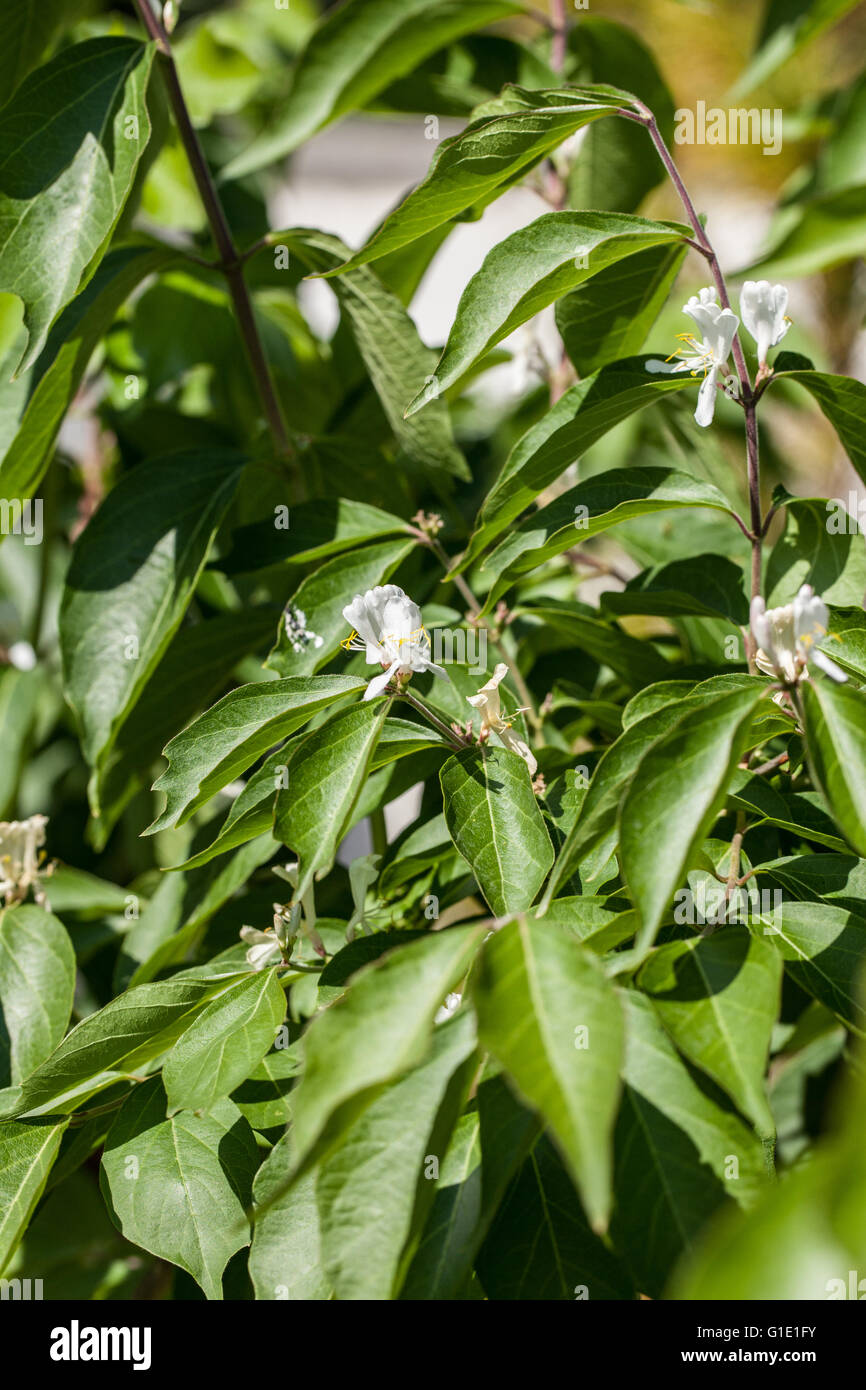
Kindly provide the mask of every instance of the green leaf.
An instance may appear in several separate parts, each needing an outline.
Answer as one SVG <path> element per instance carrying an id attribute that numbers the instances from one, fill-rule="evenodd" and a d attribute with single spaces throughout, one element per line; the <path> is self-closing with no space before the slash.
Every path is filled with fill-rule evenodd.
<path id="1" fill-rule="evenodd" d="M 411 318 L 396 294 L 384 285 L 373 271 L 363 266 L 330 282 L 398 446 L 399 456 L 415 469 L 443 472 L 467 481 L 469 475 L 465 459 L 455 443 L 446 402 L 437 400 L 428 421 L 409 421 L 405 415 L 406 404 L 431 375 L 435 356 L 422 342 Z M 307 228 L 272 233 L 268 240 L 273 244 L 284 244 L 311 270 L 322 271 L 333 268 L 349 251 L 338 238 Z"/>
<path id="2" fill-rule="evenodd" d="M 236 664 L 272 637 L 274 616 L 272 608 L 263 605 L 220 614 L 201 622 L 184 624 L 179 628 L 132 711 L 123 724 L 97 781 L 101 816 L 90 828 L 90 840 L 98 850 L 102 848 L 122 811 L 141 786 L 150 784 L 152 767 L 159 762 L 164 748 L 200 709 L 223 690 Z"/>
<path id="3" fill-rule="evenodd" d="M 135 246 L 109 251 L 90 282 L 58 319 L 35 365 L 25 410 L 0 464 L 0 497 L 26 499 L 34 495 L 50 463 L 53 447 L 64 416 L 80 386 L 93 351 L 110 326 L 119 308 L 144 278 L 172 263 L 177 254 L 169 250 Z"/>
<path id="4" fill-rule="evenodd" d="M 0 27 L 0 88 L 6 100 L 27 74 L 46 54 L 64 28 L 73 23 L 87 8 L 87 0 L 20 0 L 5 9 Z"/>
<path id="5" fill-rule="evenodd" d="M 627 94 L 603 86 L 533 91 L 509 86 L 500 98 L 484 106 L 460 134 L 439 144 L 426 178 L 407 196 L 358 253 L 350 257 L 335 273 L 340 275 L 393 252 L 457 217 L 476 204 L 482 207 L 525 171 L 584 125 L 632 104 Z"/>
<path id="6" fill-rule="evenodd" d="M 705 837 L 723 805 L 728 785 L 741 755 L 741 741 L 766 686 L 756 681 L 754 686 L 702 702 L 650 747 L 631 781 L 620 807 L 620 840 L 622 871 L 642 923 L 636 944 L 639 951 L 650 946 L 676 889 L 681 885 L 692 854 Z"/>
<path id="7" fill-rule="evenodd" d="M 811 900 L 828 899 L 835 905 L 857 912 L 862 910 L 861 905 L 866 899 L 866 860 L 847 854 L 796 854 L 760 864 L 760 872 L 782 885 L 793 898 Z"/>
<path id="8" fill-rule="evenodd" d="M 765 580 L 768 607 L 782 606 L 794 598 L 802 584 L 809 583 L 826 602 L 842 605 L 860 605 L 866 585 L 866 545 L 854 519 L 845 514 L 845 532 L 828 530 L 829 511 L 824 499 L 788 498 L 785 502 L 785 530 L 774 546 L 768 560 Z"/>
<path id="9" fill-rule="evenodd" d="M 763 932 L 785 961 L 786 972 L 804 989 L 828 1008 L 847 1026 L 862 1037 L 866 1037 L 866 1015 L 860 997 L 862 965 L 866 951 L 866 911 L 861 900 L 856 913 L 839 906 L 821 902 L 788 902 L 763 917 Z"/>
<path id="10" fill-rule="evenodd" d="M 278 847 L 270 834 L 263 834 L 216 865 L 187 874 L 166 874 L 138 919 L 123 938 L 121 952 L 116 961 L 113 984 L 116 990 L 149 982 L 168 966 L 182 962 L 201 937 L 208 922 L 224 904 L 238 892 L 260 865 L 273 857 Z"/>
<path id="11" fill-rule="evenodd" d="M 350 635 L 342 610 L 354 594 L 362 593 L 387 581 L 398 567 L 416 547 L 416 542 L 400 538 L 376 543 L 326 561 L 300 584 L 289 601 L 289 607 L 304 614 L 306 630 L 323 639 L 320 646 L 311 641 L 301 652 L 295 651 L 286 629 L 285 622 L 281 622 L 277 641 L 265 664 L 280 676 L 295 677 L 309 675 L 327 663 L 339 649 L 341 641 Z"/>
<path id="12" fill-rule="evenodd" d="M 118 222 L 151 131 L 144 96 L 154 49 L 124 37 L 103 37 L 71 46 L 26 79 L 0 113 L 0 146 L 6 153 L 0 165 L 0 289 L 11 291 L 22 300 L 29 339 L 18 369 L 33 364 L 43 347 L 50 327 L 59 312 L 90 279 Z"/>
<path id="13" fill-rule="evenodd" d="M 289 1185 L 294 1163 L 291 1130 L 276 1144 L 256 1175 L 253 1191 L 256 1205 L 268 1207 L 255 1221 L 249 1264 L 249 1270 L 257 1300 L 302 1301 L 325 1301 L 333 1296 L 322 1267 L 318 1212 L 315 1190 L 317 1173 L 313 1172 Z"/>
<path id="14" fill-rule="evenodd" d="M 427 1169 L 430 1158 L 444 1159 L 445 1149 L 476 1066 L 474 1019 L 468 1009 L 435 1029 L 430 1055 L 421 1064 L 378 1095 L 345 1134 L 338 1149 L 319 1167 L 317 1187 L 323 1267 L 338 1299 L 384 1300 L 396 1297 L 407 1262 L 411 1258 L 436 1188 Z"/>
<path id="15" fill-rule="evenodd" d="M 4 1271 L 16 1249 L 45 1186 L 68 1121 L 47 1118 L 38 1120 L 12 1121 L 0 1124 L 0 1274 Z"/>
<path id="16" fill-rule="evenodd" d="M 75 984 L 75 951 L 63 924 L 49 912 L 38 906 L 23 905 L 0 912 L 0 1079 L 3 1085 L 22 1082 L 46 1059 L 63 1037 L 71 1014 Z"/>
<path id="17" fill-rule="evenodd" d="M 396 78 L 405 75 L 435 51 L 489 23 L 521 12 L 520 7 L 505 0 L 372 0 L 350 0 L 320 24 L 297 61 L 288 97 L 280 103 L 278 119 L 224 169 L 224 178 L 237 179 L 284 158 L 318 130 L 372 100 Z"/>
<path id="18" fill-rule="evenodd" d="M 606 840 L 613 849 L 618 809 L 634 776 L 637 766 L 650 748 L 698 702 L 679 697 L 679 692 L 670 691 L 665 694 L 664 703 L 629 725 L 620 736 L 603 754 L 595 770 L 574 822 L 567 832 L 556 859 L 542 903 L 542 910 L 547 912 L 558 889 L 567 882 L 583 860 Z"/>
<path id="19" fill-rule="evenodd" d="M 828 28 L 840 21 L 856 4 L 858 0 L 770 0 L 757 41 L 756 50 L 746 70 L 739 78 L 729 94 L 733 100 L 741 97 L 766 81 L 768 77 L 806 45 Z"/>
<path id="20" fill-rule="evenodd" d="M 428 1050 L 435 1014 L 449 991 L 463 978 L 481 941 L 485 929 L 477 926 L 451 928 L 426 935 L 423 939 L 394 950 L 358 972 L 341 998 L 314 1019 L 303 1039 L 304 1071 L 293 1102 L 294 1128 L 298 1167 L 305 1166 L 316 1156 L 323 1158 L 337 1145 L 346 1128 L 377 1098 L 383 1087 L 423 1060 Z"/>
<path id="21" fill-rule="evenodd" d="M 267 970 L 236 981 L 201 1011 L 173 1049 L 163 1068 L 163 1078 L 170 1114 L 182 1109 L 207 1110 L 218 1099 L 234 1090 L 262 1060 L 273 1044 L 276 1032 L 285 1017 L 286 997 L 274 970 Z"/>
<path id="22" fill-rule="evenodd" d="M 495 916 L 524 910 L 533 902 L 553 861 L 553 848 L 534 794 L 527 764 L 516 754 L 505 749 L 471 747 L 448 759 L 440 774 L 446 823 L 455 845 L 472 870 Z"/>
<path id="23" fill-rule="evenodd" d="M 520 605 L 513 610 L 518 616 L 532 619 L 567 639 L 569 645 L 583 650 L 599 663 L 608 666 L 634 688 L 656 681 L 669 667 L 665 658 L 649 643 L 632 637 L 615 624 L 597 615 L 597 611 L 578 602 L 540 607 Z"/>
<path id="24" fill-rule="evenodd" d="M 101 1166 L 101 1187 L 114 1222 L 128 1240 L 190 1273 L 210 1300 L 222 1299 L 222 1273 L 233 1253 L 249 1244 L 250 1236 L 246 1213 L 259 1156 L 251 1128 L 235 1106 L 224 1098 L 206 1115 L 184 1112 L 165 1119 L 165 1095 L 158 1077 L 136 1088 L 122 1107 L 106 1139 Z"/>
<path id="25" fill-rule="evenodd" d="M 631 1268 L 637 1287 L 657 1299 L 678 1257 L 692 1249 L 706 1221 L 727 1196 L 750 1206 L 768 1181 L 760 1142 L 740 1119 L 714 1102 L 698 1087 L 659 1023 L 650 1001 L 634 990 L 624 994 L 627 1042 L 623 1098 L 615 1135 L 615 1204 L 610 1237 Z"/>
<path id="26" fill-rule="evenodd" d="M 861 1117 L 863 1102 L 861 1085 L 843 1094 L 839 1112 L 844 1126 L 822 1143 L 779 1184 L 774 1184 L 759 1207 L 747 1213 L 731 1211 L 713 1223 L 695 1256 L 679 1270 L 667 1293 L 667 1298 L 703 1300 L 729 1299 L 801 1301 L 826 1301 L 860 1297 L 864 1220 L 864 1171 Z"/>
<path id="27" fill-rule="evenodd" d="M 86 1017 L 69 1032 L 57 1048 L 22 1085 L 10 1108 L 16 1114 L 50 1107 L 57 1112 L 74 1109 L 83 1100 L 139 1066 L 144 1066 L 170 1049 L 202 1004 L 225 988 L 225 980 L 177 979 L 136 987 L 110 1001 L 107 1005 Z"/>
<path id="28" fill-rule="evenodd" d="M 671 617 L 694 615 L 712 618 L 723 617 L 739 627 L 749 622 L 749 605 L 745 597 L 742 568 L 722 555 L 712 554 L 676 561 L 644 571 L 628 582 L 622 591 L 608 591 L 601 595 L 601 606 L 616 614 L 650 614 Z"/>
<path id="29" fill-rule="evenodd" d="M 274 1047 L 250 1073 L 243 1083 L 233 1093 L 231 1098 L 254 1130 L 263 1131 L 285 1128 L 290 1120 L 290 1092 L 299 1070 L 299 1061 L 294 1046 L 280 1046 L 281 1039 L 278 1034 Z"/>
<path id="30" fill-rule="evenodd" d="M 648 373 L 645 364 L 648 359 L 640 357 L 607 365 L 590 377 L 569 388 L 553 408 L 517 442 L 486 499 L 460 568 L 464 568 L 495 538 L 594 443 L 628 416 L 658 401 L 665 393 L 682 390 L 690 384 L 688 377 Z"/>
<path id="31" fill-rule="evenodd" d="M 622 1262 L 590 1228 L 565 1166 L 548 1138 L 540 1138 L 504 1198 L 477 1259 L 477 1268 L 487 1297 L 492 1300 L 527 1301 L 634 1300 L 636 1291 Z"/>
<path id="32" fill-rule="evenodd" d="M 243 789 L 233 802 L 214 839 L 182 864 L 175 867 L 186 872 L 203 867 L 216 857 L 226 853 L 270 831 L 273 825 L 274 809 L 278 788 L 285 775 L 289 745 L 281 745 L 248 779 Z"/>
<path id="33" fill-rule="evenodd" d="M 684 246 L 663 244 L 634 254 L 626 264 L 617 263 L 600 272 L 558 300 L 556 306 L 556 323 L 570 358 L 581 377 L 586 377 L 604 365 L 639 353 L 676 280 L 687 250 Z M 599 134 L 606 128 L 600 125 Z M 578 167 L 584 156 L 582 151 Z"/>
<path id="34" fill-rule="evenodd" d="M 520 1104 L 500 1074 L 487 1074 L 478 1087 L 474 1109 L 461 1116 L 441 1167 L 435 1198 L 422 1239 L 409 1270 L 400 1296 L 404 1299 L 445 1300 L 456 1298 L 471 1275 L 475 1257 L 499 1208 L 506 1189 L 538 1137 L 540 1124 L 533 1112 Z M 569 1180 L 570 1201 L 581 1211 Z"/>
<path id="35" fill-rule="evenodd" d="M 866 683 L 866 613 L 861 606 L 850 608 L 830 608 L 829 636 L 820 644 L 828 655 L 849 674 L 862 683 Z"/>
<path id="36" fill-rule="evenodd" d="M 434 1198 L 426 1226 L 401 1291 L 401 1299 L 412 1301 L 454 1299 L 471 1275 L 475 1255 L 480 1240 L 479 1227 L 482 1212 L 480 1123 L 477 1111 L 473 1110 L 460 1117 L 439 1170 Z"/>
<path id="37" fill-rule="evenodd" d="M 619 1070 L 623 1045 L 623 1023 L 620 1003 L 592 954 L 565 933 L 544 923 L 519 919 L 506 925 L 486 943 L 473 984 L 481 1041 L 502 1064 L 521 1096 L 545 1120 L 577 1186 L 589 1221 L 596 1231 L 606 1229 L 611 1205 L 612 1131 L 619 1099 Z"/>
<path id="38" fill-rule="evenodd" d="M 284 680 L 257 682 L 237 687 L 199 716 L 167 745 L 164 754 L 170 764 L 153 788 L 166 794 L 166 807 L 145 833 L 152 834 L 169 826 L 183 824 L 217 792 L 234 780 L 263 754 L 309 720 L 318 711 L 333 702 L 364 689 L 364 681 L 355 677 L 335 675 L 290 677 Z"/>
<path id="39" fill-rule="evenodd" d="M 378 700 L 362 703 L 342 712 L 307 736 L 291 753 L 288 760 L 287 786 L 278 791 L 274 819 L 274 835 L 295 853 L 300 863 L 296 897 L 302 898 L 314 879 L 322 877 L 331 867 L 338 846 L 350 823 L 353 810 L 361 791 L 390 702 Z"/>
<path id="40" fill-rule="evenodd" d="M 770 1140 L 776 1131 L 766 1096 L 764 1080 L 772 1031 L 779 1009 L 782 966 L 770 943 L 738 926 L 728 925 L 711 936 L 670 942 L 656 949 L 640 971 L 638 985 L 650 996 L 663 1025 L 685 1057 L 714 1080 L 753 1123 L 760 1138 Z"/>
<path id="41" fill-rule="evenodd" d="M 206 559 L 211 542 L 235 492 L 244 460 L 233 452 L 210 449 L 206 452 L 177 453 L 142 464 L 121 479 L 77 540 L 61 603 L 60 626 L 66 696 L 80 723 L 84 757 L 97 770 L 105 763 L 119 728 L 134 705 L 181 622 Z M 117 544 L 118 535 L 128 538 L 122 547 Z"/>
<path id="42" fill-rule="evenodd" d="M 638 467 L 609 470 L 578 484 L 530 515 L 507 535 L 483 563 L 482 571 L 493 574 L 495 581 L 485 601 L 485 609 L 489 610 L 518 576 L 536 568 L 550 559 L 624 521 L 656 512 L 689 507 L 700 507 L 731 514 L 731 508 L 722 493 L 712 485 L 676 469 L 663 467 Z"/>
<path id="43" fill-rule="evenodd" d="M 246 573 L 277 564 L 305 565 L 391 534 L 408 531 L 408 524 L 401 518 L 359 501 L 319 498 L 290 509 L 287 527 L 279 530 L 276 518 L 240 527 L 233 534 L 231 552 L 214 564 L 225 574 Z"/>
<path id="44" fill-rule="evenodd" d="M 802 691 L 806 720 L 806 748 L 809 765 L 814 781 L 823 793 L 839 829 L 860 855 L 866 855 L 866 693 L 849 685 L 835 684 L 828 680 L 804 683 Z"/>
<path id="45" fill-rule="evenodd" d="M 623 214 L 565 211 L 548 213 L 504 240 L 489 253 L 482 266 L 464 290 L 448 340 L 434 374 L 406 410 L 409 416 L 454 384 L 471 366 L 518 326 L 592 276 L 632 254 L 653 247 L 680 241 L 689 229 L 678 223 L 662 223 Z"/>
<path id="46" fill-rule="evenodd" d="M 776 360 L 770 384 L 777 381 L 792 381 L 806 388 L 836 431 L 854 467 L 861 479 L 866 480 L 866 444 L 864 440 L 864 425 L 866 421 L 866 385 L 855 378 L 815 371 L 807 358 L 791 353 L 780 353 Z M 823 508 L 824 535 L 841 541 L 845 538 L 828 530 L 828 517 L 830 510 L 823 499 L 803 499 L 818 509 Z M 829 601 L 844 604 L 853 601 L 835 596 Z M 856 521 L 845 528 L 858 533 Z M 789 509 L 793 504 L 786 498 L 786 504 Z M 862 598 L 862 592 L 855 601 L 859 603 Z"/>
<path id="47" fill-rule="evenodd" d="M 569 176 L 569 206 L 633 212 L 649 191 L 664 179 L 663 165 L 652 157 L 645 128 L 626 120 L 597 124 L 588 130 Z M 641 99 L 653 113 L 664 139 L 669 142 L 673 133 L 674 101 L 649 50 L 631 29 L 595 15 L 584 15 L 570 29 L 567 45 L 578 61 L 577 77 L 582 81 L 611 81 Z"/>

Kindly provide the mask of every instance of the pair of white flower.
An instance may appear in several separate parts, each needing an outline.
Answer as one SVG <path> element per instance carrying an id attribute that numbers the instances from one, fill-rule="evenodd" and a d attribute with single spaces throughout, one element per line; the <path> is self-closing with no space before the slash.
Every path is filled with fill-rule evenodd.
<path id="1" fill-rule="evenodd" d="M 689 334 L 678 335 L 686 345 L 672 356 L 680 361 L 652 359 L 646 363 L 648 371 L 658 372 L 704 374 L 695 411 L 695 422 L 705 427 L 711 424 L 714 416 L 718 378 L 727 361 L 740 321 L 733 311 L 720 305 L 715 287 L 706 287 L 690 298 L 682 310 L 696 323 L 700 336 Z M 765 367 L 769 350 L 779 344 L 791 325 L 785 313 L 788 299 L 788 289 L 781 284 L 773 286 L 767 281 L 749 281 L 744 284 L 740 299 L 742 322 L 756 342 L 759 367 Z"/>
<path id="2" fill-rule="evenodd" d="M 355 596 L 343 610 L 343 616 L 353 627 L 352 635 L 342 643 L 345 650 L 364 651 L 367 663 L 382 666 L 382 672 L 368 683 L 363 700 L 369 700 L 382 693 L 391 680 L 427 671 L 447 679 L 447 672 L 430 659 L 430 640 L 423 623 L 420 608 L 397 585 L 384 585 Z M 512 729 L 511 721 L 503 716 L 500 703 L 499 686 L 508 672 L 507 664 L 499 663 L 491 679 L 474 695 L 466 698 L 481 713 L 481 741 L 494 732 L 506 747 L 515 752 L 526 762 L 532 777 L 537 769 L 537 763 L 528 746 Z"/>
<path id="3" fill-rule="evenodd" d="M 807 674 L 807 662 L 811 662 L 836 682 L 846 682 L 847 676 L 817 645 L 828 633 L 828 607 L 808 584 L 803 584 L 792 603 L 767 611 L 765 600 L 758 596 L 752 599 L 750 616 L 751 630 L 759 649 L 756 656 L 756 664 L 761 671 L 782 681 L 786 686 L 794 685 Z"/>

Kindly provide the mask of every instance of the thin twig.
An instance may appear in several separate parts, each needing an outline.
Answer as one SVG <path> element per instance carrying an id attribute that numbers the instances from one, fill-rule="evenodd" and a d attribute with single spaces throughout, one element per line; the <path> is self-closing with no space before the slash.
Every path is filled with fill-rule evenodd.
<path id="1" fill-rule="evenodd" d="M 397 697 L 402 699 L 424 717 L 436 731 L 440 733 L 451 745 L 456 751 L 462 751 L 469 745 L 462 739 L 420 698 L 407 689 L 394 692 Z"/>
<path id="2" fill-rule="evenodd" d="M 760 496 L 760 475 L 757 420 L 755 408 L 756 400 L 739 335 L 735 332 L 731 349 L 740 383 L 741 402 L 745 413 L 751 532 L 749 537 L 752 549 L 751 578 L 751 596 L 755 599 L 762 591 L 762 542 L 764 530 Z M 725 278 L 715 250 L 707 234 L 651 111 L 638 102 L 638 110 L 642 111 L 646 127 L 661 159 L 679 195 L 696 236 L 699 247 L 703 247 L 723 308 L 731 308 Z M 749 630 L 746 644 L 750 670 L 755 673 L 756 642 Z"/>
<path id="3" fill-rule="evenodd" d="M 625 573 L 607 562 L 599 560 L 578 548 L 571 548 L 564 553 L 567 560 L 574 565 L 582 564 L 600 574 L 609 576 L 624 584 L 628 584 L 630 578 Z"/>
<path id="4" fill-rule="evenodd" d="M 788 761 L 790 756 L 787 751 L 773 758 L 756 768 L 750 769 L 750 775 L 759 776 L 765 775 L 775 770 Z"/>
<path id="5" fill-rule="evenodd" d="M 551 0 L 552 28 L 553 35 L 551 51 L 551 67 L 554 72 L 561 75 L 564 68 L 567 51 L 568 28 L 567 9 L 567 0 Z"/>
<path id="6" fill-rule="evenodd" d="M 252 303 L 243 275 L 242 260 L 234 241 L 220 198 L 197 133 L 192 123 L 174 60 L 169 36 L 147 0 L 135 0 L 136 7 L 149 36 L 156 46 L 163 76 L 177 126 L 208 220 L 220 258 L 218 267 L 226 278 L 243 342 L 271 435 L 279 453 L 288 460 L 294 453 L 256 321 Z"/>

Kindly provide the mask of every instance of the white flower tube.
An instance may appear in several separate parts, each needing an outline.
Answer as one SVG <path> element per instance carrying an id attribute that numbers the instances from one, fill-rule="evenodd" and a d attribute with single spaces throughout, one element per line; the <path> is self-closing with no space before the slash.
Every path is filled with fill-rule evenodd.
<path id="1" fill-rule="evenodd" d="M 428 671 L 447 680 L 447 672 L 430 660 L 430 644 L 419 607 L 397 585 L 383 585 L 356 596 L 343 610 L 343 616 L 353 629 L 352 635 L 342 643 L 345 650 L 364 651 L 367 663 L 380 665 L 384 670 L 369 682 L 363 699 L 368 700 L 383 692 L 392 677 Z"/>
<path id="2" fill-rule="evenodd" d="M 526 743 L 513 731 L 511 721 L 504 718 L 501 712 L 500 703 L 499 685 L 508 672 L 508 666 L 504 663 L 498 663 L 491 679 L 473 696 L 467 697 L 468 702 L 481 713 L 481 733 L 483 738 L 491 732 L 495 732 L 505 747 L 518 754 L 527 764 L 531 777 L 537 772 L 537 761 Z M 522 713 L 521 709 L 514 713 Z"/>
<path id="3" fill-rule="evenodd" d="M 745 282 L 740 297 L 740 306 L 743 324 L 756 341 L 759 366 L 765 366 L 769 350 L 779 344 L 791 326 L 786 314 L 789 290 L 782 284 L 772 285 L 766 280 L 756 282 L 750 281 Z"/>

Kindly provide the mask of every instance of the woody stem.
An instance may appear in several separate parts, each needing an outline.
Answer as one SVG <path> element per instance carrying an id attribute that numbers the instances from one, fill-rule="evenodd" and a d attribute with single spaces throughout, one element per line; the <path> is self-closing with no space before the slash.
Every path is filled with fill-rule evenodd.
<path id="1" fill-rule="evenodd" d="M 219 255 L 218 268 L 225 277 L 248 362 L 275 447 L 300 484 L 301 478 L 295 459 L 295 455 L 258 328 L 251 298 L 244 278 L 242 257 L 235 243 L 218 191 L 192 120 L 181 85 L 168 34 L 152 8 L 149 0 L 135 0 L 137 10 L 150 39 L 154 42 L 167 92 L 178 130 L 211 230 Z"/>
<path id="2" fill-rule="evenodd" d="M 751 597 L 760 596 L 762 585 L 762 540 L 765 529 L 761 508 L 758 433 L 756 413 L 756 398 L 738 333 L 734 333 L 731 349 L 740 384 L 740 393 L 745 415 L 748 482 L 751 529 Z M 621 113 L 645 125 L 666 170 L 679 195 L 688 218 L 695 232 L 696 244 L 689 242 L 706 257 L 723 308 L 731 308 L 726 282 L 718 257 L 651 111 L 638 102 L 641 114 Z M 754 674 L 757 645 L 749 629 L 746 639 L 746 652 L 750 669 Z"/>

